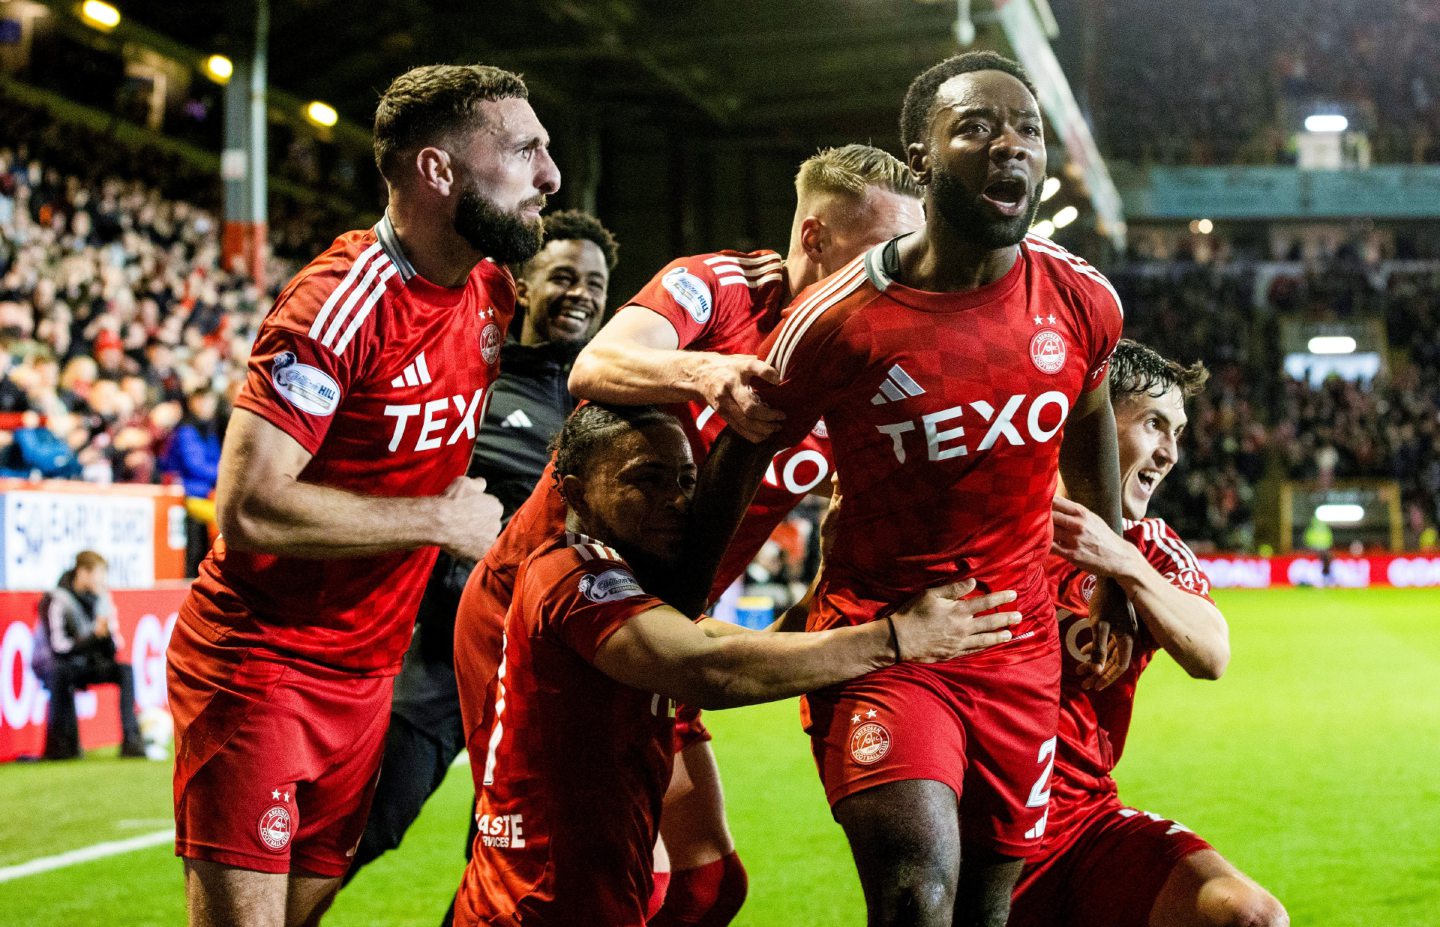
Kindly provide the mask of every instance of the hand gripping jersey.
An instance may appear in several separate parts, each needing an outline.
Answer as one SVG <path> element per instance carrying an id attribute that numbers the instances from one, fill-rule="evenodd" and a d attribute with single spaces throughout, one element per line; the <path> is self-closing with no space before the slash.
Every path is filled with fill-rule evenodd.
<path id="1" fill-rule="evenodd" d="M 788 297 L 780 255 L 769 250 L 746 254 L 726 251 L 678 259 L 659 272 L 626 306 L 639 306 L 658 313 L 675 328 L 681 349 L 729 354 L 753 354 L 779 319 Z M 819 424 L 790 448 L 777 455 L 719 570 L 712 596 L 717 597 L 742 571 L 782 519 L 811 490 L 824 484 L 831 474 L 828 443 Z M 563 528 L 565 510 L 554 485 L 553 468 L 547 467 L 535 489 L 479 565 L 471 585 L 488 597 L 497 623 L 508 606 L 516 572 L 523 559 Z M 699 464 L 725 425 L 712 409 L 697 403 L 668 406 L 685 430 Z"/>
<path id="2" fill-rule="evenodd" d="M 764 339 L 778 323 L 790 297 L 780 254 L 764 250 L 748 253 L 725 251 L 680 258 L 663 268 L 626 306 L 640 306 L 661 315 L 675 328 L 680 349 L 734 355 L 757 354 Z M 777 526 L 809 491 L 824 487 L 831 474 L 830 453 L 823 422 L 815 425 L 775 456 L 719 568 L 711 596 L 714 600 L 741 574 Z M 723 420 L 701 402 L 666 407 L 684 426 L 698 465 L 702 464 L 716 438 L 726 428 Z"/>
<path id="3" fill-rule="evenodd" d="M 780 255 L 769 250 L 745 254 L 727 251 L 681 258 L 661 270 L 626 306 L 638 306 L 655 312 L 674 326 L 681 349 L 729 354 L 753 354 L 779 319 L 789 296 Z M 553 466 L 547 466 L 531 495 L 519 509 L 473 573 L 464 594 L 470 619 L 468 626 L 457 622 L 457 661 L 461 688 L 489 686 L 499 660 L 499 629 L 511 599 L 519 566 L 535 550 L 564 529 L 565 507 L 555 487 Z M 744 569 L 776 527 L 808 491 L 825 484 L 831 473 L 829 445 L 821 422 L 793 446 L 776 455 L 720 566 L 710 597 L 717 598 Z M 685 430 L 698 464 L 726 425 L 712 410 L 699 402 L 668 407 Z M 488 736 L 480 699 L 468 700 L 478 708 L 464 719 L 471 750 L 481 749 Z"/>
<path id="4" fill-rule="evenodd" d="M 1065 420 L 1082 392 L 1103 386 L 1109 358 L 1120 336 L 1122 315 L 1118 299 L 1106 279 L 1083 261 L 1045 240 L 1030 235 L 1004 277 L 975 291 L 936 294 L 908 288 L 893 278 L 899 267 L 895 240 L 880 246 L 802 294 L 764 345 L 769 362 L 780 371 L 782 382 L 760 388 L 763 399 L 786 414 L 781 440 L 796 440 L 823 415 L 845 496 L 810 625 L 815 630 L 870 621 L 926 588 L 968 577 L 978 580 L 978 592 L 1013 589 L 1023 617 L 1013 641 L 966 660 L 982 663 L 1022 660 L 1053 643 L 1052 604 L 1043 575 L 1052 534 L 1050 508 Z"/>
<path id="5" fill-rule="evenodd" d="M 261 326 L 249 365 L 248 379 L 235 403 L 285 432 L 313 455 L 300 480 L 372 496 L 436 496 L 466 471 L 498 365 L 503 334 L 514 312 L 515 287 L 507 270 L 488 260 L 479 263 L 461 288 L 441 288 L 420 277 L 402 253 L 387 216 L 374 229 L 346 233 L 290 281 Z M 316 560 L 228 549 L 222 537 L 202 566 L 181 614 L 205 638 L 228 647 L 262 647 L 274 653 L 362 673 L 395 673 L 410 639 L 416 608 L 437 550 L 433 547 L 350 559 Z"/>
<path id="6" fill-rule="evenodd" d="M 494 731 L 485 752 L 473 760 L 478 832 L 456 903 L 456 924 L 612 925 L 642 927 L 651 887 L 652 853 L 657 834 L 662 798 L 670 777 L 674 709 L 670 699 L 618 683 L 591 665 L 597 651 L 628 619 L 664 604 L 643 591 L 618 552 L 583 535 L 562 533 L 536 551 L 520 568 L 513 603 L 507 616 Z M 462 701 L 474 695 L 462 686 Z"/>
<path id="7" fill-rule="evenodd" d="M 1062 647 L 1062 692 L 1047 841 L 1064 841 L 1071 828 L 1087 814 L 1096 799 L 1115 795 L 1116 785 L 1110 774 L 1122 755 L 1132 715 L 1138 679 L 1160 646 L 1142 622 L 1129 668 L 1113 684 L 1099 691 L 1081 689 L 1079 665 L 1089 659 L 1081 650 L 1093 637 L 1088 618 L 1090 598 L 1097 579 L 1059 557 L 1051 556 L 1047 567 L 1055 596 Z M 1138 548 L 1152 566 L 1174 586 L 1211 602 L 1209 581 L 1189 548 L 1162 519 L 1151 518 L 1127 523 L 1124 537 Z"/>

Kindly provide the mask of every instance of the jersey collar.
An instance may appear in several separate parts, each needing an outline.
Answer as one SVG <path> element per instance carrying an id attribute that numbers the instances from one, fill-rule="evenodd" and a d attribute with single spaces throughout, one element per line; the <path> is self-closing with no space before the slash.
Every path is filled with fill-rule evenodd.
<path id="1" fill-rule="evenodd" d="M 404 254 L 387 211 L 374 227 L 374 232 L 386 255 L 396 268 L 403 282 L 408 283 L 416 276 L 417 272 L 413 265 Z"/>

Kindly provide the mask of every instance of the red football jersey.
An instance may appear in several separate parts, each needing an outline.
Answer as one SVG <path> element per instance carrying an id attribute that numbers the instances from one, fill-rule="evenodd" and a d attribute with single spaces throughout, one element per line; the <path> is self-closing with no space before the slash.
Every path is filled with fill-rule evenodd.
<path id="1" fill-rule="evenodd" d="M 373 229 L 345 234 L 290 281 L 261 325 L 237 403 L 288 434 L 313 455 L 300 479 L 356 493 L 388 497 L 437 495 L 465 472 L 498 368 L 501 341 L 514 311 L 515 287 L 507 270 L 489 260 L 479 263 L 461 288 L 441 288 L 418 276 L 401 251 L 387 217 Z M 411 635 L 415 613 L 436 553 L 433 547 L 349 559 L 315 560 L 230 550 L 221 538 L 202 565 L 181 614 L 211 641 L 237 647 L 255 646 L 359 673 L 397 672 Z"/>
<path id="2" fill-rule="evenodd" d="M 720 252 L 677 259 L 660 272 L 628 303 L 655 311 L 675 327 L 681 349 L 729 354 L 754 354 L 779 319 L 788 294 L 778 253 L 762 251 L 746 255 L 735 252 Z M 832 469 L 823 423 L 818 423 L 793 446 L 776 455 L 723 560 L 711 594 L 715 599 L 740 575 L 776 527 L 807 493 L 826 484 Z M 483 590 L 498 615 L 508 606 L 517 568 L 529 554 L 564 528 L 565 508 L 554 484 L 553 468 L 548 465 L 530 498 L 522 504 L 481 563 Z M 713 410 L 699 402 L 667 406 L 685 430 L 698 466 L 725 425 Z"/>
<path id="3" fill-rule="evenodd" d="M 627 304 L 647 308 L 667 319 L 676 330 L 680 348 L 731 355 L 757 354 L 766 337 L 779 321 L 790 297 L 780 254 L 763 250 L 747 253 L 724 251 L 679 258 L 667 265 Z M 829 446 L 823 423 L 818 424 L 774 458 L 719 568 L 710 599 L 716 599 L 742 573 L 777 526 L 808 492 L 826 485 L 832 470 Z M 704 403 L 668 406 L 685 428 L 698 466 L 726 424 Z"/>
<path id="4" fill-rule="evenodd" d="M 676 330 L 679 348 L 728 354 L 754 354 L 761 340 L 778 322 L 789 297 L 782 256 L 773 251 L 763 250 L 749 253 L 723 251 L 679 258 L 662 268 L 624 307 L 634 305 L 650 309 L 665 318 Z"/>
<path id="5" fill-rule="evenodd" d="M 1109 358 L 1121 334 L 1122 313 L 1115 292 L 1097 270 L 1050 243 L 1032 236 L 1024 242 L 1014 265 L 1001 279 L 974 291 L 938 294 L 909 288 L 895 280 L 896 242 L 881 245 L 800 296 L 766 343 L 767 360 L 781 372 L 782 382 L 759 390 L 767 402 L 787 414 L 781 438 L 798 439 L 823 415 L 845 499 L 809 625 L 812 630 L 870 621 L 926 588 L 967 577 L 976 579 L 979 592 L 1014 589 L 1023 618 L 1012 641 L 968 660 L 1001 663 L 1027 658 L 1053 641 L 1052 605 L 1043 568 L 1052 536 L 1050 501 L 1056 485 L 1059 448 L 1066 418 L 1082 391 L 1103 387 Z"/>
<path id="6" fill-rule="evenodd" d="M 1046 831 L 1047 843 L 1064 839 L 1070 828 L 1093 807 L 1094 797 L 1115 793 L 1116 785 L 1110 774 L 1122 754 L 1129 729 L 1139 677 L 1160 647 L 1142 621 L 1129 668 L 1112 684 L 1100 691 L 1082 689 L 1079 665 L 1088 661 L 1081 648 L 1093 639 L 1089 617 L 1089 601 L 1097 580 L 1067 561 L 1052 555 L 1047 565 L 1056 603 L 1059 629 L 1062 636 L 1062 689 L 1049 821 Z M 1127 520 L 1124 537 L 1139 549 L 1151 565 L 1174 586 L 1211 602 L 1209 581 L 1189 547 L 1162 519 L 1150 518 L 1135 522 Z"/>
<path id="7" fill-rule="evenodd" d="M 539 549 L 520 567 L 513 604 L 507 614 L 494 727 L 486 754 L 472 754 L 478 833 L 457 900 L 457 923 L 594 924 L 643 926 L 651 885 L 652 856 L 664 793 L 671 775 L 674 709 L 670 699 L 618 683 L 592 666 L 596 651 L 626 620 L 664 604 L 643 590 L 617 552 L 581 534 L 561 534 Z M 469 717 L 482 710 L 485 693 L 461 685 L 462 707 Z M 463 600 L 458 626 L 474 622 Z"/>

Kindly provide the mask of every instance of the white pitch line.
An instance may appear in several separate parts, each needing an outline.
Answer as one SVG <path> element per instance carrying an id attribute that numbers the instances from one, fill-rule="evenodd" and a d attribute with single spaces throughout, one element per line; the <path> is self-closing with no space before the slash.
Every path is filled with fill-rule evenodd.
<path id="1" fill-rule="evenodd" d="M 59 854 L 40 858 L 16 865 L 0 868 L 0 883 L 71 866 L 115 855 L 131 852 L 163 844 L 174 839 L 174 829 L 167 829 L 123 840 L 104 842 Z"/>

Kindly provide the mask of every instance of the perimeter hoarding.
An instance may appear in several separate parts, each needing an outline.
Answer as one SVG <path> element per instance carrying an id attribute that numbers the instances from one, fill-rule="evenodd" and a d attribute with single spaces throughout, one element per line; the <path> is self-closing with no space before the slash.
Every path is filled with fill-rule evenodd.
<path id="1" fill-rule="evenodd" d="M 0 592 L 0 764 L 24 756 L 38 756 L 43 750 L 50 695 L 30 669 L 40 592 Z M 180 583 L 161 588 L 113 591 L 123 644 L 117 656 L 131 664 L 135 677 L 137 711 L 156 709 L 167 711 L 165 650 L 180 606 L 188 587 Z M 110 747 L 121 742 L 116 685 L 97 685 L 75 696 L 83 749 Z"/>

